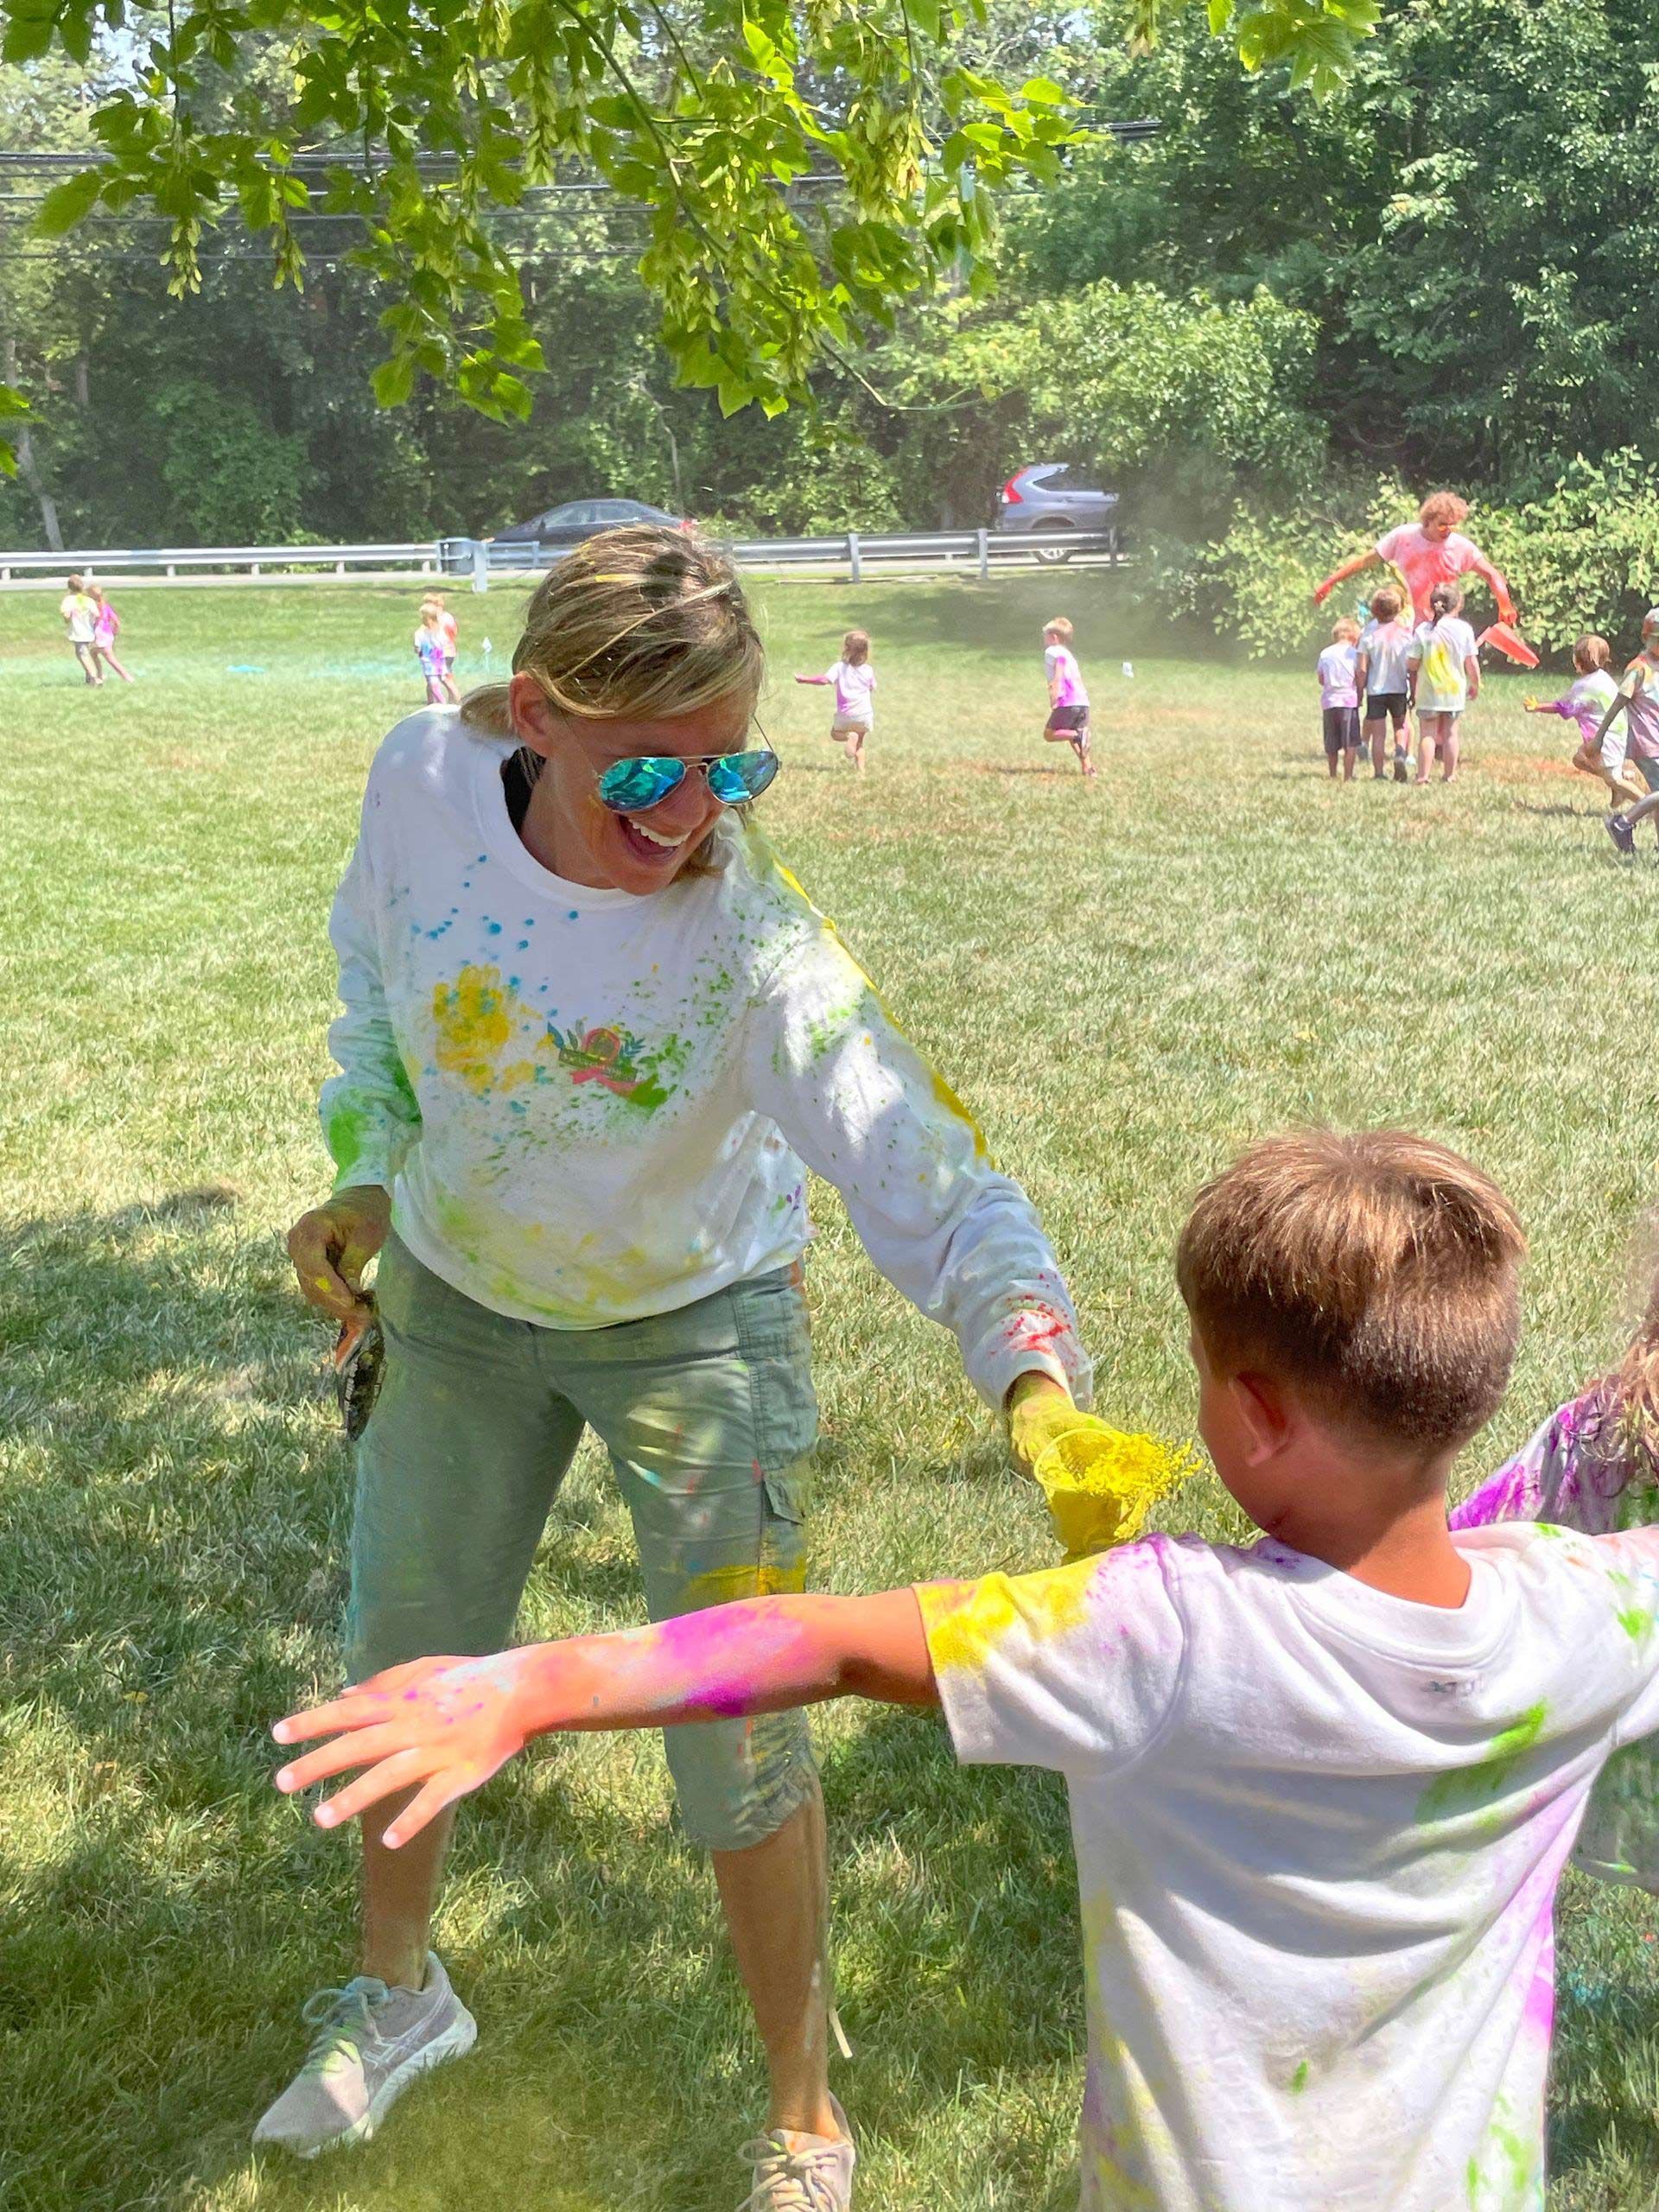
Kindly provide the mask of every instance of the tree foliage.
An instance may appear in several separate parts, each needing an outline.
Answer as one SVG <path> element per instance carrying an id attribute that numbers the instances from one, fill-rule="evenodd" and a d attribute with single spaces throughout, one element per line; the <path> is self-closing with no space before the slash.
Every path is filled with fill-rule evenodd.
<path id="1" fill-rule="evenodd" d="M 989 270 L 997 191 L 1020 179 L 1051 185 L 1077 132 L 1064 86 L 1039 73 L 1011 85 L 964 59 L 987 10 L 980 0 L 173 0 L 164 14 L 113 0 L 0 0 L 0 58 L 15 66 L 63 54 L 98 77 L 90 123 L 99 159 L 54 187 L 39 215 L 46 236 L 67 236 L 92 219 L 153 208 L 167 223 L 166 257 L 176 292 L 200 287 L 204 238 L 228 220 L 265 239 L 277 283 L 303 283 L 307 250 L 297 218 L 321 211 L 355 226 L 354 260 L 385 292 L 377 398 L 396 404 L 429 376 L 488 416 L 524 418 L 531 406 L 526 378 L 544 359 L 525 310 L 518 270 L 497 223 L 538 188 L 595 177 L 643 211 L 647 232 L 637 271 L 658 304 L 661 337 L 682 381 L 714 389 L 727 413 L 753 401 L 770 412 L 805 394 L 814 367 L 854 346 L 943 276 L 976 289 Z M 1293 83 L 1328 94 L 1372 26 L 1376 0 L 1206 0 L 1205 22 L 1249 69 L 1283 61 Z M 1135 0 L 1126 28 L 1144 45 L 1192 0 Z M 317 149 L 332 157 L 321 178 L 298 164 Z"/>

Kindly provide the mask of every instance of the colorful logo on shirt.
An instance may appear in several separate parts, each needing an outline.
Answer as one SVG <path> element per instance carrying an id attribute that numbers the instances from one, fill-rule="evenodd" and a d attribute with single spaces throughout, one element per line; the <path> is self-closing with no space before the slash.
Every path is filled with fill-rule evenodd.
<path id="1" fill-rule="evenodd" d="M 658 1070 L 662 1053 L 652 1053 L 632 1033 L 602 1025 L 584 1029 L 574 1025 L 567 1033 L 550 1022 L 548 1032 L 561 1065 L 569 1071 L 573 1085 L 595 1083 L 631 1103 L 651 1111 L 664 1102 L 673 1089 L 658 1081 Z"/>

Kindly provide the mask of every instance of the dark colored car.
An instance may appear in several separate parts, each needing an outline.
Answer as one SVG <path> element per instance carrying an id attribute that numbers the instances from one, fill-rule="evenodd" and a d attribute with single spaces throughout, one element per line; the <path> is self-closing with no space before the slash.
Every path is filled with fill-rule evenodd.
<path id="1" fill-rule="evenodd" d="M 1020 469 L 1007 481 L 999 495 L 995 526 L 999 532 L 1020 533 L 1046 538 L 1082 532 L 1104 535 L 1110 539 L 1112 551 L 1117 550 L 1119 495 L 1094 486 L 1081 470 L 1064 462 L 1033 463 Z M 1039 557 L 1062 559 L 1069 557 L 1063 544 L 1042 550 Z"/>
<path id="2" fill-rule="evenodd" d="M 608 528 L 628 524 L 651 523 L 689 531 L 696 526 L 692 522 L 635 499 L 602 498 L 569 501 L 529 520 L 497 531 L 490 543 L 496 545 L 518 545 L 546 550 L 566 550 Z"/>

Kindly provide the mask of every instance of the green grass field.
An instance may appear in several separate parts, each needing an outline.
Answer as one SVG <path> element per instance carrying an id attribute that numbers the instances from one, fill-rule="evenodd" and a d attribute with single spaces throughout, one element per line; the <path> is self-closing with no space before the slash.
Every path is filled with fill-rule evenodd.
<path id="1" fill-rule="evenodd" d="M 6 1541 L 0 1551 L 0 2198 L 10 2212 L 731 2212 L 761 2077 L 704 1866 L 677 1836 L 654 1738 L 586 1738 L 537 1751 L 490 1784 L 463 1825 L 437 1940 L 484 2031 L 478 2055 L 415 2090 L 371 2147 L 311 2169 L 254 2163 L 246 2133 L 300 2056 L 299 2001 L 352 1971 L 353 1852 L 274 1795 L 267 1724 L 332 1679 L 348 1476 L 318 1367 L 324 1338 L 289 1280 L 282 1234 L 326 1183 L 314 1112 L 334 989 L 325 920 L 376 741 L 418 698 L 409 590 L 137 590 L 121 596 L 135 689 L 83 690 L 48 594 L 0 594 L 0 951 L 10 1109 L 0 1129 L 0 1452 Z M 772 586 L 759 594 L 778 671 L 766 719 L 790 764 L 763 809 L 774 838 L 1038 1200 L 1077 1293 L 1109 1414 L 1185 1432 L 1192 1398 L 1169 1253 L 1189 1193 L 1243 1138 L 1303 1117 L 1407 1122 L 1467 1149 L 1517 1198 L 1534 1238 L 1526 1337 L 1510 1403 L 1466 1462 L 1483 1470 L 1619 1345 L 1641 1215 L 1655 1192 L 1655 851 L 1614 856 L 1559 721 L 1527 721 L 1517 680 L 1491 681 L 1452 790 L 1325 785 L 1312 674 L 1198 664 L 1125 620 L 1112 578 L 1063 572 L 995 585 Z M 861 2212 L 1063 2212 L 1082 2068 L 1078 1947 L 1062 1791 L 1045 1776 L 957 1772 L 931 1718 L 849 1708 L 821 1718 L 842 2013 L 856 2053 L 836 2079 L 861 2137 Z M 846 1590 L 1051 1559 L 1044 1522 L 935 1332 L 876 1278 L 823 1192 L 810 1274 L 824 1421 L 817 1554 L 822 1583 Z M 1562 1903 L 1562 2015 L 1552 2110 L 1556 2212 L 1659 2203 L 1659 1923 L 1647 1904 L 1570 1878 Z M 639 1618 L 628 1531 L 597 1460 L 584 1455 L 550 1526 L 523 1625 L 534 1637 Z M 785 679 L 825 664 L 853 622 L 874 634 L 881 716 L 862 785 L 823 740 L 824 698 Z M 1069 612 L 1096 700 L 1098 786 L 1041 742 L 1040 620 Z M 466 677 L 485 632 L 510 646 L 519 593 L 457 598 Z M 1241 1518 L 1209 1482 L 1193 1482 L 1165 1521 L 1238 1536 Z"/>

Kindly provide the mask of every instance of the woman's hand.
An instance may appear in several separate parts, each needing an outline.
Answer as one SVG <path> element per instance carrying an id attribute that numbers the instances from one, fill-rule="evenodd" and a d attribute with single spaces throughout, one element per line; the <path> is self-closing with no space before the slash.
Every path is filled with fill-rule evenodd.
<path id="1" fill-rule="evenodd" d="M 283 1719 L 272 1731 L 278 1744 L 298 1743 L 340 1730 L 334 1739 L 279 1770 L 276 1788 L 288 1795 L 354 1768 L 365 1769 L 356 1780 L 320 1803 L 313 1815 L 319 1827 L 334 1827 L 385 1797 L 418 1787 L 418 1793 L 386 1829 L 382 1840 L 392 1849 L 410 1840 L 448 1805 L 479 1787 L 524 1748 L 527 1732 L 520 1711 L 518 1654 L 507 1653 L 486 1658 L 429 1657 L 385 1670 L 328 1704 Z"/>
<path id="2" fill-rule="evenodd" d="M 338 1190 L 324 1205 L 304 1214 L 288 1233 L 287 1249 L 307 1301 L 343 1322 L 360 1317 L 367 1306 L 360 1286 L 364 1268 L 385 1243 L 391 1224 L 391 1195 L 381 1185 L 364 1185 Z"/>

